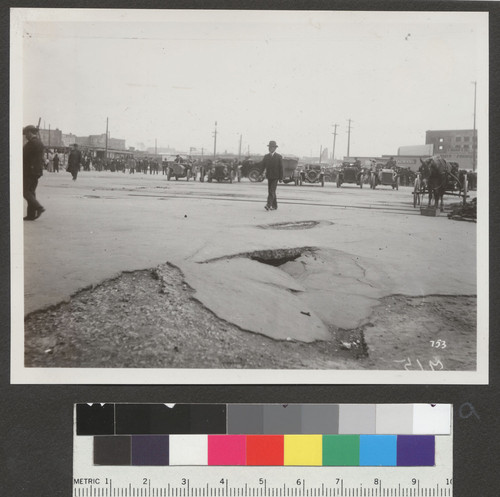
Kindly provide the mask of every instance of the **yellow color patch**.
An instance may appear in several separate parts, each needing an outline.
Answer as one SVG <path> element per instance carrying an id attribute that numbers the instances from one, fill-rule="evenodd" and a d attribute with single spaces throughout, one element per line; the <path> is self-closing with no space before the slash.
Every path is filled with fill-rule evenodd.
<path id="1" fill-rule="evenodd" d="M 284 435 L 284 466 L 322 466 L 322 435 Z"/>

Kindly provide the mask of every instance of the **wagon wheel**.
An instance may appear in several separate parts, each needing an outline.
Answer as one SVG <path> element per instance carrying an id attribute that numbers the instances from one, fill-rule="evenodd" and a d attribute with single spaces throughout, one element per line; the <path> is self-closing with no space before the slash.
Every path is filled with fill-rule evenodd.
<path id="1" fill-rule="evenodd" d="M 420 205 L 420 201 L 421 187 L 420 179 L 417 177 L 415 180 L 414 184 L 413 197 L 413 205 L 414 209 L 417 205 Z"/>
<path id="2" fill-rule="evenodd" d="M 463 187 L 463 205 L 465 206 L 466 204 L 468 188 L 468 181 L 467 174 L 464 174 Z"/>

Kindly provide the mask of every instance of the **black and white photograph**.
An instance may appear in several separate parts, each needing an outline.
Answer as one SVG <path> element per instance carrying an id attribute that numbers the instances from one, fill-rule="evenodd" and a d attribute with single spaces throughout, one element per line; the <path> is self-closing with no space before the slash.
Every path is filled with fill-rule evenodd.
<path id="1" fill-rule="evenodd" d="M 488 12 L 162 10 L 11 8 L 10 76 L 11 376 L 12 383 L 212 384 L 253 383 L 378 383 L 483 384 L 488 382 L 488 170 L 489 61 Z"/>

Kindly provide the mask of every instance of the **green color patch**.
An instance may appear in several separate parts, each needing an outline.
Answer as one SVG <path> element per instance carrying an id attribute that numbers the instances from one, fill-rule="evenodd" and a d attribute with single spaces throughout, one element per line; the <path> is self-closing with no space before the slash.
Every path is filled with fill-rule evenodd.
<path id="1" fill-rule="evenodd" d="M 360 435 L 323 435 L 323 466 L 359 466 Z"/>

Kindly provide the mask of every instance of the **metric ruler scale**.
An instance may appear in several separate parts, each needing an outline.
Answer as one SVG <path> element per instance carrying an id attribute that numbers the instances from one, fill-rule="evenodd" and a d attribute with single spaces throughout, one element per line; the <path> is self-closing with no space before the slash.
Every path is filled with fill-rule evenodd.
<path id="1" fill-rule="evenodd" d="M 380 480 L 378 484 L 364 485 L 357 482 L 345 482 L 340 477 L 337 484 L 333 487 L 323 483 L 310 485 L 303 478 L 298 484 L 275 486 L 264 479 L 262 484 L 254 485 L 244 484 L 240 486 L 231 485 L 227 482 L 218 486 L 208 484 L 193 487 L 187 479 L 185 485 L 179 485 L 155 486 L 148 478 L 146 484 L 140 486 L 130 483 L 126 486 L 115 486 L 111 480 L 107 485 L 78 485 L 74 487 L 74 497 L 452 497 L 451 479 L 446 483 L 431 485 L 422 485 L 419 480 L 409 484 L 385 484 Z"/>
<path id="2" fill-rule="evenodd" d="M 452 406 L 444 404 L 358 405 L 214 405 L 78 404 L 75 409 L 73 465 L 73 497 L 452 497 L 452 469 L 453 463 Z M 264 423 L 256 422 L 262 410 Z"/>

